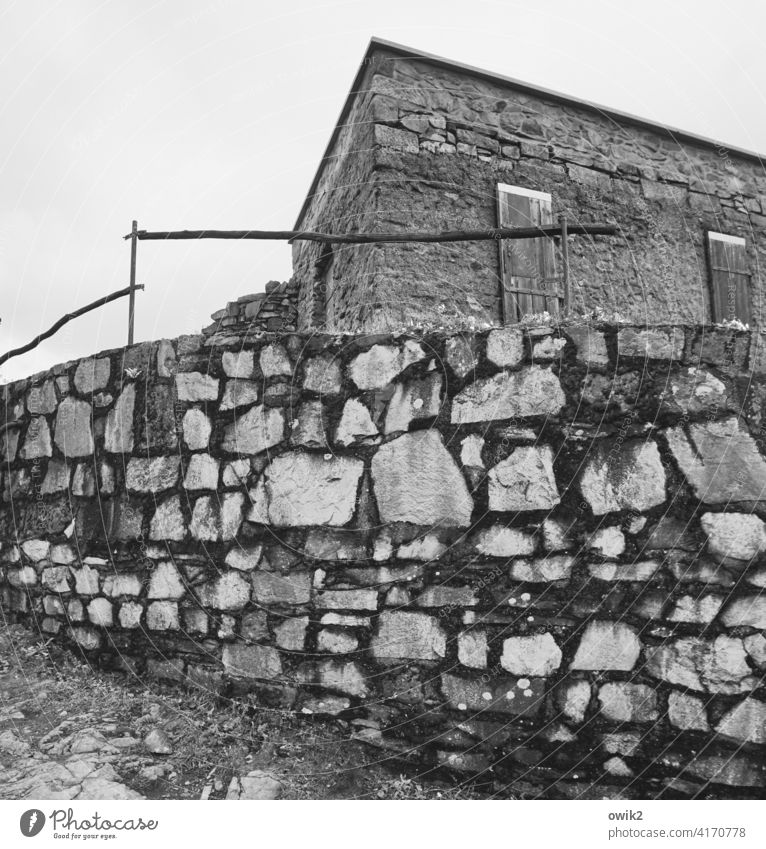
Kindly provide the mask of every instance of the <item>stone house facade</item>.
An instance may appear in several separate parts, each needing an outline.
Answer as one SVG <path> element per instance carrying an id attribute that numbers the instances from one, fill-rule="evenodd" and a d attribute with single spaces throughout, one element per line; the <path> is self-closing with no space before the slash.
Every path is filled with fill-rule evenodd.
<path id="1" fill-rule="evenodd" d="M 575 312 L 600 308 L 638 323 L 674 322 L 709 323 L 735 318 L 756 328 L 762 324 L 762 289 L 757 272 L 766 252 L 766 215 L 762 203 L 766 182 L 761 159 L 755 154 L 390 43 L 372 39 L 294 227 L 336 233 L 489 228 L 553 222 L 563 213 L 570 223 L 614 223 L 619 229 L 617 237 L 573 237 L 570 241 L 570 270 Z M 299 241 L 292 244 L 300 330 L 379 331 L 411 325 L 476 326 L 517 322 L 524 313 L 559 310 L 561 290 L 561 261 L 558 240 L 543 241 L 330 245 Z"/>

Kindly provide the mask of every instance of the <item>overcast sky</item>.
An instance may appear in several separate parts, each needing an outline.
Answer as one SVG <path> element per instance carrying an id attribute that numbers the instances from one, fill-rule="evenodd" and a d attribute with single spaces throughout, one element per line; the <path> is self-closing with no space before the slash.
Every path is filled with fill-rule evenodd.
<path id="1" fill-rule="evenodd" d="M 760 2 L 695 2 L 592 0 L 497 0 L 379 0 L 375 2 L 246 2 L 242 0 L 8 2 L 0 2 L 0 283 L 0 352 L 28 341 L 66 312 L 128 284 L 129 247 L 122 239 L 134 217 L 143 229 L 291 228 L 370 37 L 374 35 L 761 152 L 766 152 L 766 6 Z M 290 248 L 282 242 L 140 243 L 137 280 L 148 288 L 137 296 L 136 341 L 198 332 L 214 311 L 242 294 L 261 291 L 268 280 L 290 277 Z M 1 380 L 20 378 L 58 362 L 126 344 L 127 299 L 75 320 L 49 342 L 0 368 Z"/>

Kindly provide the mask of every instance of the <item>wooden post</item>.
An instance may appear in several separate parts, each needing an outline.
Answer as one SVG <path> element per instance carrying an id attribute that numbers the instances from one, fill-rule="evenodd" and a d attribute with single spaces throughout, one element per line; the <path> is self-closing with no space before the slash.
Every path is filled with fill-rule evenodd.
<path id="1" fill-rule="evenodd" d="M 561 230 L 562 263 L 563 279 L 563 287 L 564 313 L 566 314 L 571 307 L 571 291 L 569 275 L 568 233 L 568 227 L 566 217 L 563 213 L 558 216 Z"/>
<path id="2" fill-rule="evenodd" d="M 128 346 L 133 345 L 134 339 L 134 323 L 135 301 L 136 275 L 137 237 L 137 221 L 132 221 L 131 240 L 131 249 L 130 272 L 129 289 L 130 287 L 129 302 L 128 331 Z"/>

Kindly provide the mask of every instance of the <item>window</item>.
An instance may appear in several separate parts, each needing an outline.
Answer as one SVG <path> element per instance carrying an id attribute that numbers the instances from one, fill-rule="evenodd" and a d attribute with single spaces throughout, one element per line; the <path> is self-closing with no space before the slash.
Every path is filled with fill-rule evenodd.
<path id="1" fill-rule="evenodd" d="M 707 232 L 708 257 L 711 291 L 712 317 L 713 322 L 737 319 L 747 325 L 752 324 L 752 317 L 750 293 L 750 275 L 747 270 L 746 239 L 711 231 Z"/>
<path id="2" fill-rule="evenodd" d="M 326 329 L 328 301 L 331 295 L 330 289 L 333 279 L 334 254 L 331 242 L 321 242 L 314 266 L 313 298 L 312 309 L 312 327 L 322 330 Z"/>
<path id="3" fill-rule="evenodd" d="M 517 323 L 524 314 L 547 311 L 553 315 L 558 314 L 563 298 L 559 291 L 553 241 L 549 238 L 514 239 L 499 240 L 503 319 L 504 323 Z M 497 205 L 498 213 L 498 227 L 524 227 L 553 224 L 551 194 L 498 183 Z"/>

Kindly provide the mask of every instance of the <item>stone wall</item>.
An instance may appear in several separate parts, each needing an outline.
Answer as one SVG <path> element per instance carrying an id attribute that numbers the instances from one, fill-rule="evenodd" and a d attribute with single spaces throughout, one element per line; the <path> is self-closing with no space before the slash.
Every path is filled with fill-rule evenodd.
<path id="1" fill-rule="evenodd" d="M 298 283 L 292 279 L 286 282 L 271 281 L 266 284 L 264 292 L 242 296 L 235 301 L 227 303 L 226 307 L 213 313 L 211 324 L 202 329 L 203 335 L 220 340 L 230 336 L 241 337 L 251 333 L 274 332 L 281 333 L 297 331 L 298 311 L 297 303 L 298 295 Z"/>
<path id="2" fill-rule="evenodd" d="M 766 218 L 762 204 L 766 183 L 762 163 L 724 148 L 678 139 L 667 131 L 647 129 L 583 106 L 569 105 L 455 68 L 441 66 L 376 47 L 370 51 L 340 138 L 324 163 L 342 155 L 344 161 L 366 164 L 336 172 L 320 165 L 320 191 L 308 200 L 300 227 L 319 229 L 338 220 L 326 198 L 337 195 L 345 220 L 379 231 L 497 227 L 496 186 L 500 182 L 552 193 L 553 213 L 565 212 L 570 222 L 607 222 L 619 225 L 619 237 L 572 238 L 570 246 L 575 308 L 586 310 L 598 307 L 642 324 L 666 321 L 705 323 L 712 320 L 704 232 L 709 229 L 743 237 L 747 240 L 754 319 L 762 324 L 763 290 L 758 271 L 766 260 Z M 328 330 L 379 331 L 427 321 L 438 326 L 466 327 L 501 324 L 498 245 L 493 242 L 383 245 L 360 261 L 352 250 L 341 275 L 343 308 L 329 316 Z M 299 262 L 295 268 L 303 291 L 310 292 L 312 281 Z M 294 248 L 298 260 L 304 248 Z"/>
<path id="3" fill-rule="evenodd" d="M 107 668 L 120 668 L 315 716 L 340 716 L 358 739 L 434 767 L 493 774 L 519 791 L 557 796 L 760 795 L 766 785 L 766 597 L 766 462 L 763 451 L 764 386 L 750 371 L 749 333 L 706 327 L 581 326 L 558 329 L 511 327 L 478 334 L 362 337 L 283 334 L 215 342 L 198 335 L 110 351 L 4 387 L 0 579 L 3 609 Z"/>

